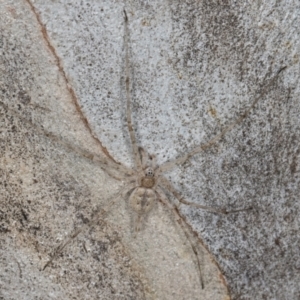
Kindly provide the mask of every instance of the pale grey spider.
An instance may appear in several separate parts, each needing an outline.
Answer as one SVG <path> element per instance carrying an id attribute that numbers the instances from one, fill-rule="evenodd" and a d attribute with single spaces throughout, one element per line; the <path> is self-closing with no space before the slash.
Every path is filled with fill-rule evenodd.
<path id="1" fill-rule="evenodd" d="M 106 209 L 100 209 L 91 219 L 89 223 L 74 232 L 61 244 L 56 248 L 50 259 L 43 268 L 44 269 L 49 265 L 78 234 L 94 225 L 100 218 L 105 216 L 109 212 L 111 207 L 120 197 L 127 198 L 130 206 L 134 213 L 134 230 L 135 234 L 140 231 L 149 212 L 153 207 L 155 201 L 161 201 L 174 215 L 176 220 L 181 227 L 195 254 L 197 260 L 200 277 L 201 286 L 204 287 L 199 257 L 199 252 L 193 238 L 193 235 L 183 219 L 179 210 L 179 205 L 183 204 L 188 205 L 214 213 L 226 214 L 231 213 L 235 213 L 251 209 L 251 207 L 230 211 L 223 209 L 218 209 L 193 203 L 186 200 L 179 194 L 173 185 L 163 174 L 167 172 L 176 166 L 184 163 L 191 157 L 205 150 L 221 139 L 224 135 L 245 119 L 266 91 L 269 86 L 275 81 L 279 74 L 285 67 L 281 68 L 273 78 L 262 89 L 249 108 L 236 120 L 208 142 L 193 149 L 193 150 L 178 158 L 158 166 L 156 162 L 156 156 L 150 154 L 144 149 L 137 144 L 135 132 L 133 128 L 131 114 L 131 88 L 129 64 L 129 38 L 128 17 L 124 9 L 124 24 L 125 66 L 126 106 L 126 112 L 127 126 L 129 133 L 134 159 L 134 168 L 132 169 L 120 164 L 109 158 L 101 158 L 92 154 L 76 149 L 76 151 L 98 163 L 103 170 L 111 176 L 124 182 L 126 188 L 109 200 Z M 169 200 L 166 193 L 173 195 L 177 202 Z"/>

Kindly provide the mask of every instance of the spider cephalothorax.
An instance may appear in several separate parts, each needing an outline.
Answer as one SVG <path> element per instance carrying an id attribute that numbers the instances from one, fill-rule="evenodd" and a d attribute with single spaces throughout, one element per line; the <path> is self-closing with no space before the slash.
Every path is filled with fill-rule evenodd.
<path id="1" fill-rule="evenodd" d="M 147 168 L 145 172 L 145 176 L 141 178 L 141 187 L 147 188 L 151 188 L 154 187 L 155 183 L 155 180 L 154 173 L 153 169 L 149 167 L 150 168 Z"/>

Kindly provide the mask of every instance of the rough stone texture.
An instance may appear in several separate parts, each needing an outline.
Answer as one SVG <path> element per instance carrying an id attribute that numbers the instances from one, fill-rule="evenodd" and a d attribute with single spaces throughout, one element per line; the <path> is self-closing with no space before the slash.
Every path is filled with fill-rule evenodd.
<path id="1" fill-rule="evenodd" d="M 262 1 L 253 3 L 245 1 L 126 1 L 24 1 L 7 1 L 1 1 L 1 99 L 1 128 L 1 147 L 0 270 L 0 299 L 209 299 L 226 299 L 227 291 L 221 276 L 210 256 L 201 245 L 201 240 L 214 258 L 226 280 L 232 299 L 300 299 L 299 187 L 299 49 L 300 4 L 296 1 Z M 83 148 L 99 155 L 110 155 L 117 161 L 129 166 L 133 165 L 129 138 L 125 124 L 124 87 L 121 79 L 124 73 L 123 34 L 123 8 L 128 13 L 130 30 L 131 64 L 133 71 L 133 118 L 139 144 L 157 155 L 159 164 L 179 156 L 213 137 L 248 108 L 263 87 L 268 86 L 258 104 L 248 118 L 207 151 L 197 155 L 167 175 L 186 200 L 209 206 L 235 209 L 253 206 L 254 210 L 226 216 L 212 214 L 182 205 L 181 212 L 199 236 L 198 246 L 201 250 L 205 287 L 202 292 L 193 253 L 172 215 L 159 203 L 149 217 L 143 230 L 135 239 L 132 235 L 129 209 L 123 200 L 113 207 L 109 216 L 80 236 L 44 271 L 40 271 L 52 250 L 76 227 L 86 223 L 97 205 L 106 202 L 122 185 L 107 175 L 93 162 L 81 156 L 75 149 Z M 282 66 L 288 66 L 272 85 L 268 84 Z M 44 136 L 50 131 L 56 138 Z M 70 151 L 66 145 L 71 145 L 75 150 Z"/>

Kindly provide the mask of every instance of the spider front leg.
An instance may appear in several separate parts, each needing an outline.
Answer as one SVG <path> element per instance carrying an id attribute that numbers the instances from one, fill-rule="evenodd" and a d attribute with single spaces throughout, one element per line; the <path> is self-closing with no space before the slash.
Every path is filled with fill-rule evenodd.
<path id="1" fill-rule="evenodd" d="M 126 115 L 127 125 L 130 137 L 133 152 L 136 170 L 139 172 L 142 170 L 142 162 L 139 153 L 139 151 L 136 140 L 135 132 L 133 128 L 131 114 L 132 116 L 131 107 L 131 86 L 130 79 L 129 56 L 129 36 L 128 19 L 126 11 L 124 9 L 124 36 L 125 58 L 125 75 L 126 97 Z"/>
<path id="2" fill-rule="evenodd" d="M 99 165 L 101 169 L 105 171 L 109 176 L 117 180 L 123 180 L 127 176 L 131 176 L 135 174 L 134 170 L 131 169 L 114 161 L 113 159 L 104 155 L 102 156 L 91 152 L 83 148 L 78 145 L 76 146 L 65 140 L 64 140 L 59 136 L 46 129 L 30 120 L 26 118 L 19 112 L 0 101 L 0 106 L 11 113 L 23 122 L 33 128 L 36 133 L 42 136 L 46 136 L 51 142 L 56 143 L 61 146 L 66 150 L 82 157 Z"/>
<path id="3" fill-rule="evenodd" d="M 187 201 L 182 197 L 169 180 L 162 176 L 160 176 L 159 185 L 159 186 L 165 190 L 170 191 L 179 202 L 183 204 L 188 205 L 214 213 L 223 214 L 227 214 L 236 213 L 254 209 L 251 207 L 234 210 L 229 211 L 225 209 L 218 209 L 211 207 L 205 206 Z"/>
<path id="4" fill-rule="evenodd" d="M 149 157 L 148 153 L 145 151 L 143 147 L 138 147 L 138 149 L 141 159 L 142 165 L 142 169 L 144 169 L 147 164 Z"/>
<path id="5" fill-rule="evenodd" d="M 142 163 L 142 168 L 143 170 L 148 166 L 152 168 L 154 171 L 157 167 L 156 155 L 150 155 L 143 147 L 139 147 L 138 149 L 139 151 Z"/>

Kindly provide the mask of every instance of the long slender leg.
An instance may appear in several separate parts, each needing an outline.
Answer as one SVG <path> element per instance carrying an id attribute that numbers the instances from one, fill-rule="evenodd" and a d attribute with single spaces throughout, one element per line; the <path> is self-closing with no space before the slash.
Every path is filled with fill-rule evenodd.
<path id="1" fill-rule="evenodd" d="M 148 162 L 149 156 L 148 152 L 142 147 L 138 147 L 139 152 L 141 157 L 142 167 L 143 168 L 145 168 Z"/>
<path id="2" fill-rule="evenodd" d="M 92 158 L 95 163 L 99 164 L 100 168 L 107 172 L 109 176 L 118 180 L 121 180 L 126 179 L 127 176 L 131 176 L 136 175 L 135 171 L 123 165 L 114 163 L 105 157 L 101 157 L 98 155 L 94 155 Z"/>
<path id="3" fill-rule="evenodd" d="M 123 180 L 125 175 L 133 175 L 134 171 L 127 167 L 117 163 L 110 159 L 109 158 L 92 153 L 78 146 L 72 145 L 66 141 L 62 140 L 60 137 L 45 129 L 24 117 L 19 113 L 15 110 L 9 107 L 4 103 L 0 100 L 0 106 L 7 110 L 23 122 L 33 128 L 37 134 L 45 136 L 54 142 L 56 142 L 67 150 L 80 155 L 84 157 L 89 160 L 91 160 L 99 164 L 99 165 L 104 171 L 108 173 L 108 175 L 118 180 Z"/>
<path id="4" fill-rule="evenodd" d="M 176 220 L 181 227 L 186 237 L 189 242 L 196 257 L 197 261 L 197 266 L 198 266 L 200 282 L 202 289 L 204 289 L 204 284 L 200 261 L 198 252 L 197 247 L 194 243 L 192 237 L 191 239 L 190 233 L 186 226 L 182 220 L 177 208 L 174 204 L 170 203 L 169 199 L 165 196 L 165 194 L 161 188 L 157 187 L 156 190 L 158 197 L 174 214 Z"/>
<path id="5" fill-rule="evenodd" d="M 128 48 L 129 40 L 129 36 L 128 19 L 126 11 L 124 10 L 124 33 L 125 55 L 125 72 L 126 80 L 125 78 L 126 92 L 126 112 L 127 124 L 130 137 L 135 163 L 135 168 L 139 173 L 142 169 L 142 165 L 138 150 L 135 133 L 132 125 L 131 110 L 131 85 L 130 80 L 129 59 L 129 46 Z"/>
<path id="6" fill-rule="evenodd" d="M 132 185 L 130 185 L 130 188 L 124 190 L 126 191 L 121 192 L 122 188 L 114 195 L 108 199 L 108 205 L 106 205 L 105 209 L 101 209 L 101 207 L 98 207 L 93 215 L 91 219 L 88 223 L 84 225 L 80 228 L 74 230 L 74 232 L 70 234 L 68 238 L 57 247 L 54 251 L 51 257 L 47 263 L 45 265 L 42 270 L 45 270 L 59 254 L 63 251 L 65 247 L 69 244 L 81 233 L 93 227 L 99 220 L 100 219 L 104 217 L 108 214 L 114 204 L 118 201 L 120 197 L 124 195 L 130 190 Z"/>
<path id="7" fill-rule="evenodd" d="M 156 155 L 152 155 L 154 154 L 150 155 L 151 159 L 151 166 L 153 169 L 154 170 L 158 167 L 157 164 L 157 160 Z"/>
<path id="8" fill-rule="evenodd" d="M 161 165 L 158 170 L 157 173 L 158 174 L 166 172 L 171 169 L 176 165 L 178 165 L 182 164 L 188 160 L 191 157 L 196 154 L 206 150 L 206 149 L 210 147 L 222 138 L 226 133 L 230 131 L 236 126 L 240 124 L 249 114 L 257 103 L 263 96 L 267 91 L 269 86 L 271 86 L 278 77 L 281 72 L 285 69 L 286 69 L 286 66 L 279 69 L 279 70 L 274 77 L 270 80 L 268 84 L 263 87 L 259 94 L 254 100 L 250 107 L 232 123 L 224 129 L 217 135 L 205 144 L 198 146 L 192 150 L 193 151 L 187 153 L 183 156 L 169 162 L 167 162 Z"/>
<path id="9" fill-rule="evenodd" d="M 205 206 L 187 201 L 180 195 L 169 180 L 162 176 L 160 176 L 159 179 L 159 186 L 163 188 L 165 190 L 169 190 L 175 197 L 179 202 L 188 205 L 214 213 L 225 214 L 236 213 L 244 211 L 250 210 L 253 208 L 251 207 L 228 211 L 225 209 L 218 209 L 211 207 Z"/>
<path id="10" fill-rule="evenodd" d="M 157 167 L 157 160 L 155 155 L 151 154 L 148 153 L 143 147 L 139 147 L 139 152 L 142 159 L 142 168 L 145 169 L 149 162 L 149 165 L 154 171 Z"/>

